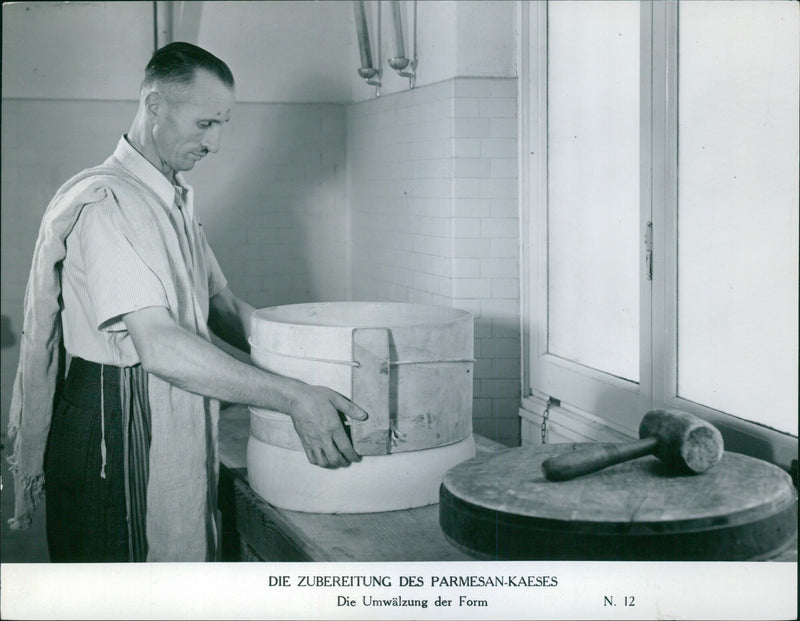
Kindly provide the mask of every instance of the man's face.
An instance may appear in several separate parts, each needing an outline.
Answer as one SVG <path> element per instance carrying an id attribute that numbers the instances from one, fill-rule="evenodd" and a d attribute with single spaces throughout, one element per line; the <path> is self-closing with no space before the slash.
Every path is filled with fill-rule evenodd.
<path id="1" fill-rule="evenodd" d="M 161 91 L 163 105 L 159 105 L 152 131 L 152 135 L 157 153 L 162 165 L 162 170 L 183 171 L 191 170 L 194 164 L 210 152 L 216 152 L 220 146 L 222 124 L 228 123 L 234 100 L 233 92 L 213 74 L 197 69 L 193 83 L 187 87 L 175 86 L 168 86 Z"/>

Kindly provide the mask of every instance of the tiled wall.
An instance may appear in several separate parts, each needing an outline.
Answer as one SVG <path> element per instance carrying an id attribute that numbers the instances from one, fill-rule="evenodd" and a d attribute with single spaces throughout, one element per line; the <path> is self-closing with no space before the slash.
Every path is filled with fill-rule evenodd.
<path id="1" fill-rule="evenodd" d="M 351 234 L 352 290 L 354 299 L 374 299 L 455 306 L 475 313 L 475 345 L 474 424 L 476 431 L 510 445 L 519 443 L 520 355 L 519 305 L 519 229 L 517 205 L 517 167 L 516 80 L 461 78 L 352 105 L 348 109 L 348 157 Z"/>

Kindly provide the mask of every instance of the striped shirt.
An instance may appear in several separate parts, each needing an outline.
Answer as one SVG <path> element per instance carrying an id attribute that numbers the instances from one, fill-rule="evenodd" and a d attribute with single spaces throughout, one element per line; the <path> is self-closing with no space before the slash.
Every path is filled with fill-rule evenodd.
<path id="1" fill-rule="evenodd" d="M 119 366 L 132 366 L 140 361 L 121 317 L 126 314 L 143 308 L 168 305 L 163 285 L 137 254 L 128 240 L 114 225 L 108 214 L 113 205 L 113 198 L 86 206 L 66 241 L 66 253 L 62 273 L 62 322 L 65 348 L 69 354 L 94 362 Z M 193 189 L 185 183 L 182 174 L 176 173 L 176 187 L 154 166 L 128 143 L 124 135 L 120 140 L 113 156 L 121 165 L 138 178 L 160 198 L 177 234 L 183 256 L 204 314 L 208 320 L 209 299 L 223 290 L 227 282 L 202 230 L 194 222 Z"/>

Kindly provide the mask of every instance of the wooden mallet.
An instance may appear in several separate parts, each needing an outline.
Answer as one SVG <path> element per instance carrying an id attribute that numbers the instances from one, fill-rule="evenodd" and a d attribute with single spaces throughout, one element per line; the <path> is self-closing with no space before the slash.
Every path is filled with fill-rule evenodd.
<path id="1" fill-rule="evenodd" d="M 553 481 L 563 481 L 600 470 L 609 466 L 652 454 L 677 471 L 687 473 L 702 473 L 712 467 L 721 459 L 723 452 L 723 439 L 716 427 L 690 414 L 676 410 L 659 410 L 649 411 L 642 419 L 639 429 L 640 440 L 628 443 L 599 445 L 563 453 L 543 461 L 542 469 L 546 478 Z"/>

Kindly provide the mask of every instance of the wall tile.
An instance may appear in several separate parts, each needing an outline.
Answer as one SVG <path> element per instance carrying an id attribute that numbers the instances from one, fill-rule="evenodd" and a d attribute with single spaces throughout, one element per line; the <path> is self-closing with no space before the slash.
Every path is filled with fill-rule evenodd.
<path id="1" fill-rule="evenodd" d="M 477 278 L 481 276 L 481 259 L 465 258 L 454 258 L 452 261 L 452 276 L 455 278 Z"/>
<path id="2" fill-rule="evenodd" d="M 467 79 L 457 80 L 453 82 L 453 96 L 457 98 L 467 97 L 472 98 L 487 97 L 492 96 L 493 80 Z"/>
<path id="3" fill-rule="evenodd" d="M 456 278 L 453 281 L 453 296 L 460 298 L 471 298 L 484 299 L 491 296 L 492 284 L 491 280 L 484 279 Z"/>
<path id="4" fill-rule="evenodd" d="M 509 97 L 505 98 L 496 96 L 488 98 L 482 98 L 479 100 L 481 116 L 495 118 L 512 118 L 516 116 L 517 108 L 517 101 L 515 97 Z"/>
<path id="5" fill-rule="evenodd" d="M 519 299 L 519 280 L 516 278 L 498 278 L 491 281 L 491 296 L 495 298 Z"/>
<path id="6" fill-rule="evenodd" d="M 488 158 L 516 158 L 517 152 L 517 141 L 513 138 L 495 138 L 483 138 L 480 140 L 481 146 L 481 157 Z"/>
<path id="7" fill-rule="evenodd" d="M 491 138 L 510 138 L 516 140 L 519 131 L 518 124 L 518 120 L 515 118 L 503 117 L 505 118 L 492 118 L 490 124 L 490 134 Z"/>
<path id="8" fill-rule="evenodd" d="M 453 174 L 460 178 L 487 178 L 491 177 L 492 171 L 492 160 L 483 158 L 458 158 L 454 160 L 454 167 Z"/>
<path id="9" fill-rule="evenodd" d="M 453 119 L 453 130 L 455 135 L 461 138 L 489 138 L 491 135 L 491 123 L 489 118 L 476 117 L 466 117 Z"/>
<path id="10" fill-rule="evenodd" d="M 453 150 L 452 155 L 457 158 L 461 157 L 472 158 L 481 156 L 481 139 L 477 138 L 459 138 L 457 137 L 453 139 Z"/>
<path id="11" fill-rule="evenodd" d="M 478 218 L 462 218 L 456 217 L 452 219 L 452 228 L 453 236 L 457 238 L 477 238 L 481 236 L 481 220 Z"/>
<path id="12" fill-rule="evenodd" d="M 517 277 L 519 268 L 518 262 L 514 259 L 508 258 L 492 258 L 480 259 L 480 275 L 485 278 L 508 278 Z"/>
<path id="13" fill-rule="evenodd" d="M 519 239 L 519 221 L 515 218 L 486 218 L 481 220 L 481 232 L 483 237 L 491 239 L 510 238 Z"/>

